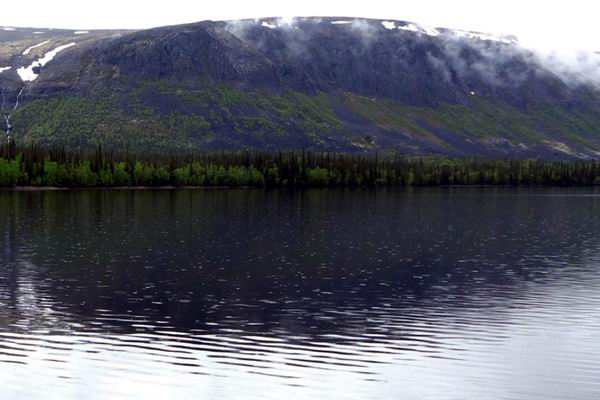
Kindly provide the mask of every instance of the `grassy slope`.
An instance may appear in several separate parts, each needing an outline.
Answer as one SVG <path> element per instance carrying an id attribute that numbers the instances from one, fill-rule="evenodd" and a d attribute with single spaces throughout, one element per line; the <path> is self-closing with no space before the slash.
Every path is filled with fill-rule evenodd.
<path id="1" fill-rule="evenodd" d="M 326 95 L 310 96 L 295 92 L 273 95 L 262 93 L 249 93 L 225 87 L 217 87 L 201 90 L 183 90 L 154 83 L 140 86 L 126 98 L 106 97 L 97 97 L 93 100 L 81 97 L 61 97 L 37 100 L 25 105 L 14 114 L 14 132 L 17 140 L 25 142 L 47 142 L 76 144 L 84 146 L 101 143 L 136 146 L 163 146 L 184 148 L 203 147 L 216 140 L 234 145 L 248 142 L 265 143 L 278 140 L 282 141 L 293 132 L 304 132 L 305 136 L 318 147 L 322 133 L 333 133 L 342 129 L 341 122 L 336 118 Z"/>
<path id="2" fill-rule="evenodd" d="M 494 102 L 484 99 L 474 98 L 470 106 L 445 104 L 437 108 L 420 108 L 407 106 L 388 100 L 372 99 L 350 94 L 344 94 L 345 104 L 353 111 L 363 116 L 376 125 L 383 128 L 405 130 L 409 133 L 429 139 L 433 133 L 426 126 L 447 130 L 465 137 L 481 141 L 504 138 L 515 144 L 522 143 L 526 145 L 540 145 L 553 139 L 561 139 L 589 146 L 596 150 L 600 150 L 600 112 L 569 111 L 559 107 L 542 104 L 531 105 L 527 110 L 520 110 L 503 103 Z M 426 124 L 419 124 L 420 120 Z"/>
<path id="3" fill-rule="evenodd" d="M 61 97 L 37 100 L 25 105 L 14 114 L 14 132 L 17 140 L 25 142 L 49 142 L 88 146 L 99 143 L 143 147 L 210 148 L 219 147 L 308 147 L 325 150 L 333 138 L 351 148 L 362 139 L 346 131 L 343 121 L 334 112 L 334 104 L 341 105 L 367 121 L 362 134 L 372 136 L 377 143 L 377 133 L 382 130 L 407 140 L 405 134 L 446 149 L 454 145 L 441 135 L 441 131 L 490 146 L 497 140 L 508 141 L 514 145 L 551 147 L 564 142 L 571 146 L 583 145 L 600 151 L 600 112 L 571 111 L 542 104 L 533 105 L 523 111 L 508 105 L 474 97 L 470 106 L 445 104 L 435 108 L 418 108 L 383 99 L 372 99 L 348 93 L 309 95 L 291 91 L 279 94 L 260 92 L 248 92 L 224 86 L 217 86 L 194 90 L 164 82 L 145 82 L 123 97 L 98 97 L 94 100 L 80 97 Z"/>

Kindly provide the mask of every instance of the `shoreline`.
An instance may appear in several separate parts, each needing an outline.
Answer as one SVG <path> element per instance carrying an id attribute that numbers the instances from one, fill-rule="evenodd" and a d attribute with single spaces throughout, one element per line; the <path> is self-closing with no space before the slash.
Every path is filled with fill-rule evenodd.
<path id="1" fill-rule="evenodd" d="M 318 189 L 409 189 L 438 188 L 442 189 L 455 188 L 501 188 L 505 189 L 514 188 L 557 188 L 570 189 L 587 188 L 591 189 L 600 187 L 599 185 L 545 185 L 445 185 L 423 186 L 387 186 L 365 187 L 350 187 L 346 186 L 336 187 L 274 187 L 270 188 L 262 187 L 238 186 L 134 186 L 106 187 L 71 187 L 29 186 L 1 187 L 0 192 L 52 192 L 83 191 L 87 190 L 118 191 L 133 190 L 138 191 L 161 190 L 233 190 L 237 189 L 250 190 L 289 189 L 295 190 Z"/>
<path id="2" fill-rule="evenodd" d="M 150 186 L 133 186 L 111 187 L 63 187 L 33 186 L 16 186 L 14 187 L 8 187 L 0 188 L 0 192 L 33 192 L 38 191 L 43 192 L 50 191 L 48 192 L 57 191 L 71 191 L 94 190 L 167 190 L 188 189 L 186 190 L 195 189 L 205 189 L 210 190 L 215 189 L 219 190 L 228 189 L 259 189 L 257 188 L 242 186 L 237 187 L 219 186 L 158 186 L 154 187 Z"/>

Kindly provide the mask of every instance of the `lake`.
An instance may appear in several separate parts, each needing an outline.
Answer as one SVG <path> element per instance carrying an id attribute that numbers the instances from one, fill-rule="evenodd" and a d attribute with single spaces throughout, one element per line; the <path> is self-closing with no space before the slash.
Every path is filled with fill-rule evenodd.
<path id="1" fill-rule="evenodd" d="M 0 399 L 278 399 L 600 399 L 600 189 L 440 188 L 436 189 L 267 191 L 259 190 L 116 190 L 0 193 Z"/>

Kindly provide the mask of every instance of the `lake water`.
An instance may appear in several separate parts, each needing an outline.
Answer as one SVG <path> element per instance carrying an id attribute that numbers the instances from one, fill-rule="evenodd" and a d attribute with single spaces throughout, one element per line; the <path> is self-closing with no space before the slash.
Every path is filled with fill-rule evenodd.
<path id="1" fill-rule="evenodd" d="M 0 399 L 262 399 L 571 399 L 600 399 L 600 191 L 591 189 L 532 189 L 454 188 L 413 190 L 322 190 L 300 191 L 220 190 L 97 191 L 0 193 Z"/>

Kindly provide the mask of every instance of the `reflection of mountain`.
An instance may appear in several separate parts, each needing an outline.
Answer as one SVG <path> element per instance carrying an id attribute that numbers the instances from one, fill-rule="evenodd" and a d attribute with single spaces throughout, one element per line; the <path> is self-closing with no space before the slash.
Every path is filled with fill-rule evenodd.
<path id="1" fill-rule="evenodd" d="M 63 329 L 70 321 L 58 312 L 52 287 L 49 287 L 50 282 L 44 279 L 46 268 L 38 264 L 34 265 L 26 248 L 21 247 L 24 238 L 19 238 L 18 218 L 8 222 L 3 218 L 3 231 L 0 235 L 3 245 L 0 255 L 0 332 L 7 331 L 28 332 L 33 329 Z M 24 250 L 26 254 L 20 254 L 16 249 Z"/>
<path id="2" fill-rule="evenodd" d="M 5 319 L 26 318 L 24 329 L 61 326 L 57 321 L 65 317 L 64 323 L 82 323 L 86 328 L 123 332 L 146 331 L 130 323 L 138 319 L 141 327 L 159 320 L 177 330 L 239 328 L 257 332 L 278 331 L 302 335 L 325 334 L 349 336 L 378 330 L 390 322 L 396 324 L 437 317 L 443 308 L 445 325 L 475 314 L 499 319 L 514 300 L 526 298 L 531 287 L 552 287 L 561 279 L 574 284 L 597 277 L 585 267 L 585 259 L 600 247 L 595 209 L 600 205 L 594 197 L 537 196 L 545 191 L 491 190 L 485 192 L 463 189 L 403 192 L 381 191 L 309 191 L 305 192 L 209 191 L 28 193 L 0 195 L 0 208 L 4 221 L 1 280 Z M 60 315 L 49 313 L 59 305 Z M 89 326 L 100 316 L 103 323 Z"/>

